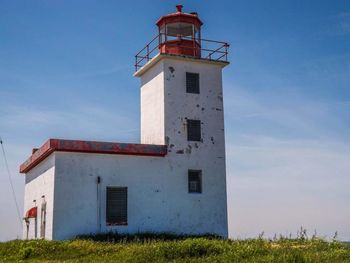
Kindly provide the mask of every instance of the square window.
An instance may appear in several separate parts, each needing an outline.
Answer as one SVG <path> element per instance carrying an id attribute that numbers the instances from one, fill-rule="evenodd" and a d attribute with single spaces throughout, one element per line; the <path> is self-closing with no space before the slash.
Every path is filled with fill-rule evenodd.
<path id="1" fill-rule="evenodd" d="M 189 120 L 188 118 L 187 123 L 187 133 L 188 141 L 201 141 L 201 121 L 199 120 Z"/>
<path id="2" fill-rule="evenodd" d="M 200 93 L 199 82 L 199 74 L 197 73 L 192 73 L 186 72 L 186 92 L 189 93 L 199 94 Z"/>
<path id="3" fill-rule="evenodd" d="M 127 187 L 107 187 L 106 192 L 106 221 L 107 225 L 127 225 Z"/>
<path id="4" fill-rule="evenodd" d="M 188 192 L 191 193 L 202 193 L 202 171 L 200 170 L 188 170 Z"/>

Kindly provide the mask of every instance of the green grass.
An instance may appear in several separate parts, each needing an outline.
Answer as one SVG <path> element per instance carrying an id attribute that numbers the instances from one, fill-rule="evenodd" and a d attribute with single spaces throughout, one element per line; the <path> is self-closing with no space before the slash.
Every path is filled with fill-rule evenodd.
<path id="1" fill-rule="evenodd" d="M 318 238 L 309 239 L 302 237 L 295 239 L 280 238 L 275 240 L 266 240 L 261 238 L 245 240 L 222 240 L 212 236 L 200 237 L 180 237 L 164 234 L 157 235 L 147 234 L 130 236 L 126 235 L 121 236 L 115 235 L 102 235 L 90 237 L 85 236 L 71 241 L 56 241 L 34 240 L 25 241 L 15 240 L 0 244 L 0 262 L 333 262 L 350 262 L 350 245 L 336 241 L 328 242 Z"/>

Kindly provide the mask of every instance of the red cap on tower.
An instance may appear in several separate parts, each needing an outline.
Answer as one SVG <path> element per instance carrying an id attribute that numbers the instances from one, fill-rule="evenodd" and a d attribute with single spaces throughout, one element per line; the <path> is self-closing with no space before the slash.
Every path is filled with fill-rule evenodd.
<path id="1" fill-rule="evenodd" d="M 201 36 L 201 27 L 203 24 L 196 12 L 187 13 L 183 12 L 183 6 L 178 4 L 175 12 L 160 17 L 156 23 L 156 24 L 160 33 L 149 42 L 135 55 L 135 70 L 137 71 L 154 58 L 154 54 L 165 55 L 174 55 L 190 57 L 192 59 L 203 59 L 213 61 L 228 63 L 227 58 L 229 44 L 225 42 L 202 39 Z"/>
<path id="2" fill-rule="evenodd" d="M 157 21 L 156 25 L 158 26 L 161 39 L 159 47 L 161 53 L 173 54 L 178 55 L 185 55 L 189 56 L 200 57 L 200 48 L 201 44 L 200 35 L 200 29 L 203 23 L 198 17 L 197 13 L 183 13 L 182 11 L 183 5 L 176 5 L 176 12 L 163 16 Z"/>

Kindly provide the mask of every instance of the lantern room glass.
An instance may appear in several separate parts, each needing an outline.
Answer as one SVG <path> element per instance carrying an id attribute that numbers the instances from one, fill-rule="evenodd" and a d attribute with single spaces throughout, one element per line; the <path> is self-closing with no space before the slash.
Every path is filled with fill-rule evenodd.
<path id="1" fill-rule="evenodd" d="M 163 43 L 170 40 L 183 39 L 194 40 L 198 42 L 200 42 L 200 29 L 195 26 L 194 24 L 181 22 L 175 22 L 177 23 L 172 23 L 166 24 L 159 28 L 160 38 L 160 43 Z"/>

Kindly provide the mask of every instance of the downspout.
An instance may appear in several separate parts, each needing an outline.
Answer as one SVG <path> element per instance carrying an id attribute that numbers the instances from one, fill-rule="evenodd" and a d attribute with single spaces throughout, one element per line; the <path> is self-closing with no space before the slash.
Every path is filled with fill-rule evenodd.
<path id="1" fill-rule="evenodd" d="M 101 180 L 100 176 L 97 176 L 97 181 L 96 179 L 97 186 L 96 184 L 97 190 L 97 225 L 98 233 L 101 233 L 101 191 L 100 186 Z"/>

